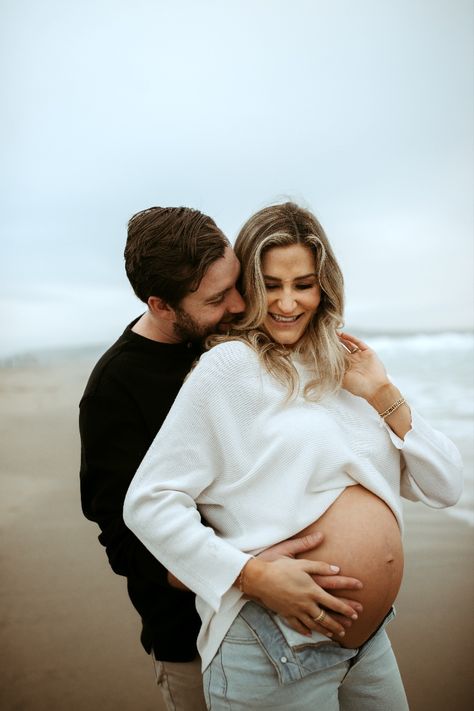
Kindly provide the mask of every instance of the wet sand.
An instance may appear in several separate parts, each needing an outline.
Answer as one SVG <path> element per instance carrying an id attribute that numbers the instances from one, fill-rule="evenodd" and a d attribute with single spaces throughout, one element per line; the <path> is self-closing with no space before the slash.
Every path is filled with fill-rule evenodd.
<path id="1" fill-rule="evenodd" d="M 98 530 L 82 516 L 79 499 L 79 440 L 77 430 L 77 403 L 94 360 L 86 358 L 47 366 L 35 365 L 0 369 L 1 534 L 1 656 L 0 708 L 4 711 L 161 711 L 151 661 L 139 644 L 139 620 L 128 599 L 124 580 L 112 574 L 97 538 Z M 442 512 L 431 511 L 422 506 L 410 504 L 406 507 L 406 571 L 397 606 L 398 616 L 388 629 L 399 661 L 412 711 L 466 711 L 474 706 L 473 674 L 474 644 L 474 529 Z"/>

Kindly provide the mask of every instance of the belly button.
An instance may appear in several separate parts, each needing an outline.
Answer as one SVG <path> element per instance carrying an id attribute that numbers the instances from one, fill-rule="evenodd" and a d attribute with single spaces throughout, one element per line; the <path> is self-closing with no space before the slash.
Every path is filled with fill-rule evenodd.
<path id="1" fill-rule="evenodd" d="M 391 563 L 394 562 L 394 556 L 391 554 L 390 553 L 387 557 L 386 561 L 387 563 Z"/>

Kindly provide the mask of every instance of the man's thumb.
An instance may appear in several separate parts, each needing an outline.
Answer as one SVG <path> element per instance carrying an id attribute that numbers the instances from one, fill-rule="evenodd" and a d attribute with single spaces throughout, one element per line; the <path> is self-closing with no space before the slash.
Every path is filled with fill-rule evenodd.
<path id="1" fill-rule="evenodd" d="M 286 541 L 282 544 L 285 548 L 283 555 L 294 556 L 311 550 L 319 546 L 323 539 L 323 534 L 319 532 L 316 532 Z"/>

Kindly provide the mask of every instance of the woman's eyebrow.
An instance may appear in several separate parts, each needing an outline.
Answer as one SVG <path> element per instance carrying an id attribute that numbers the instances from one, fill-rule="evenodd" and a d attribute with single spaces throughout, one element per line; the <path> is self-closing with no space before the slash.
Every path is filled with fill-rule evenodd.
<path id="1" fill-rule="evenodd" d="M 317 277 L 317 273 L 309 273 L 309 274 L 297 276 L 292 280 L 295 281 L 311 278 L 309 277 Z M 279 277 L 263 274 L 263 277 L 268 280 L 280 282 L 281 280 Z"/>

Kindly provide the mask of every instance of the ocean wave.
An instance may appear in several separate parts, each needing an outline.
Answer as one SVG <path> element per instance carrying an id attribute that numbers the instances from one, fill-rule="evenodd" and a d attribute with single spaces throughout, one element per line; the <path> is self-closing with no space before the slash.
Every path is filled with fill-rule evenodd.
<path id="1" fill-rule="evenodd" d="M 375 350 L 395 350 L 399 351 L 404 350 L 415 352 L 452 351 L 467 352 L 474 351 L 474 332 L 440 332 L 438 333 L 404 334 L 402 335 L 393 334 L 373 335 L 367 335 L 366 339 L 368 344 Z"/>

